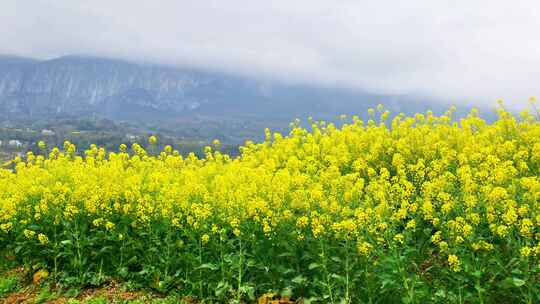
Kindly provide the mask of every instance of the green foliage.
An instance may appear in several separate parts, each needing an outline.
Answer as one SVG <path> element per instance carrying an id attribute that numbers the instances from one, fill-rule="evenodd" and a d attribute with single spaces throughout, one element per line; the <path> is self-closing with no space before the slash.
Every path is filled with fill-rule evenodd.
<path id="1" fill-rule="evenodd" d="M 107 304 L 108 302 L 106 298 L 104 297 L 98 297 L 94 298 L 84 301 L 84 304 Z"/>
<path id="2" fill-rule="evenodd" d="M 19 284 L 18 283 L 18 278 L 15 276 L 6 276 L 8 277 L 0 278 L 0 298 L 4 297 L 10 293 L 15 292 L 18 288 Z"/>
<path id="3" fill-rule="evenodd" d="M 14 171 L 0 170 L 2 215 L 0 245 L 17 263 L 33 271 L 46 269 L 53 281 L 68 287 L 100 287 L 111 281 L 123 281 L 131 289 L 145 288 L 184 299 L 221 303 L 253 303 L 263 294 L 275 294 L 284 298 L 301 298 L 310 303 L 448 303 L 540 302 L 539 234 L 540 210 L 538 203 L 540 196 L 540 123 L 527 115 L 520 121 L 503 111 L 496 124 L 488 125 L 473 113 L 459 124 L 452 122 L 449 114 L 438 118 L 430 114 L 408 118 L 396 117 L 390 129 L 384 122 L 387 112 L 382 112 L 380 124 L 371 119 L 365 124 L 357 119 L 339 129 L 332 125 L 314 123 L 311 131 L 295 126 L 288 137 L 267 133 L 265 143 L 245 145 L 241 157 L 233 159 L 209 148 L 201 160 L 194 155 L 184 158 L 171 149 L 156 151 L 159 140 L 152 137 L 150 152 L 135 144 L 130 152 L 112 153 L 93 147 L 77 157 L 73 144 L 65 143 L 65 153 L 57 150 L 47 155 L 16 162 Z M 44 289 L 38 298 L 45 302 L 56 295 Z M 98 304 L 106 298 L 91 300 Z"/>
<path id="4" fill-rule="evenodd" d="M 49 289 L 49 287 L 45 287 L 41 289 L 37 297 L 34 299 L 34 303 L 36 304 L 47 303 L 52 300 L 56 299 L 58 297 L 58 293 L 54 292 Z"/>

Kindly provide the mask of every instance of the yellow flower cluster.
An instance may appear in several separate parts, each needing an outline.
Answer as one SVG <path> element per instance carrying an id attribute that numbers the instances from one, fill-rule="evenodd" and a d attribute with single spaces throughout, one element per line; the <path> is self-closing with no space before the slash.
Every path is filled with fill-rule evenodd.
<path id="1" fill-rule="evenodd" d="M 474 111 L 461 120 L 453 119 L 451 110 L 440 117 L 430 112 L 409 117 L 398 115 L 388 122 L 388 113 L 378 109 L 370 111 L 371 118 L 366 123 L 357 117 L 339 127 L 330 123 L 311 121 L 309 128 L 302 128 L 296 121 L 288 136 L 266 131 L 266 140 L 258 144 L 247 142 L 238 158 L 232 158 L 216 150 L 220 144 L 217 140 L 205 150 L 207 156 L 200 158 L 193 154 L 183 156 L 169 146 L 156 153 L 148 153 L 141 145 L 121 146 L 118 152 L 108 152 L 96 145 L 80 154 L 72 143 L 66 142 L 63 150 L 55 148 L 42 155 L 28 154 L 27 158 L 14 160 L 12 169 L 0 169 L 0 235 L 20 234 L 46 245 L 52 241 L 47 231 L 34 231 L 32 225 L 45 227 L 63 222 L 87 220 L 91 227 L 115 235 L 126 235 L 117 228 L 127 222 L 132 229 L 144 229 L 153 223 L 168 223 L 173 230 L 192 232 L 203 245 L 220 240 L 220 234 L 240 238 L 254 235 L 268 239 L 284 238 L 296 242 L 327 238 L 354 242 L 359 255 L 368 256 L 395 245 L 404 246 L 416 244 L 418 237 L 427 232 L 433 248 L 444 256 L 453 272 L 461 269 L 461 258 L 470 253 L 497 251 L 508 243 L 519 244 L 514 253 L 532 259 L 540 249 L 540 123 L 530 113 L 518 118 L 503 110 L 499 111 L 500 119 L 488 124 Z M 158 144 L 153 135 L 148 142 L 153 146 Z M 40 142 L 38 147 L 44 151 L 47 144 Z M 373 118 L 378 110 L 381 117 Z"/>

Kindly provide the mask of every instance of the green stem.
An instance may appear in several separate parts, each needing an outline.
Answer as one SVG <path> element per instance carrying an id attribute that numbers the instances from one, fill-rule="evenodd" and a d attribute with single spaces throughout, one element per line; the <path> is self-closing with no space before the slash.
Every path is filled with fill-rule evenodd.
<path id="1" fill-rule="evenodd" d="M 368 269 L 368 264 L 369 263 L 365 262 L 364 273 L 365 271 L 365 280 L 367 287 L 368 298 L 368 302 L 369 304 L 373 303 L 373 297 L 370 283 L 368 278 L 369 274 Z"/>
<path id="2" fill-rule="evenodd" d="M 241 292 L 240 292 L 242 284 L 242 269 L 243 257 L 242 244 L 242 240 L 240 236 L 239 239 L 239 255 L 238 274 L 238 284 L 237 299 L 237 303 L 241 303 Z"/>
<path id="3" fill-rule="evenodd" d="M 222 282 L 226 281 L 225 280 L 225 275 L 224 260 L 223 243 L 223 237 L 220 233 L 220 262 L 221 272 Z"/>
<path id="4" fill-rule="evenodd" d="M 414 284 L 410 287 L 409 284 L 406 270 L 402 263 L 398 250 L 394 250 L 395 254 L 395 257 L 398 262 L 398 270 L 402 276 L 403 284 L 405 291 L 406 289 L 408 300 L 409 298 L 409 303 L 415 303 L 414 296 Z"/>
<path id="5" fill-rule="evenodd" d="M 123 236 L 122 243 L 120 249 L 120 265 L 119 265 L 121 269 L 123 266 L 123 261 L 125 241 L 126 236 Z"/>
<path id="6" fill-rule="evenodd" d="M 199 297 L 202 301 L 203 299 L 203 281 L 202 268 L 199 267 Z M 199 266 L 202 265 L 202 240 L 200 240 L 199 243 Z"/>
<path id="7" fill-rule="evenodd" d="M 351 302 L 349 290 L 350 290 L 350 283 L 349 270 L 350 272 L 349 265 L 349 240 L 347 236 L 346 243 L 346 253 L 345 258 L 346 278 L 346 292 L 345 297 L 346 303 L 350 303 Z"/>
<path id="8" fill-rule="evenodd" d="M 483 304 L 484 302 L 482 293 L 481 288 L 481 283 L 480 279 L 477 279 L 477 292 L 479 299 L 479 303 Z"/>
<path id="9" fill-rule="evenodd" d="M 334 299 L 332 290 L 330 282 L 330 277 L 327 266 L 327 261 L 325 249 L 323 240 L 321 238 L 320 240 L 321 251 L 322 265 L 324 270 L 324 274 L 327 288 L 329 293 L 331 303 L 334 303 Z"/>
<path id="10" fill-rule="evenodd" d="M 77 259 L 76 263 L 77 267 L 79 280 L 81 280 L 80 284 L 81 283 L 82 283 L 83 274 L 82 263 L 82 255 L 80 245 L 80 237 L 79 233 L 78 224 L 76 224 L 76 235 L 75 233 L 76 239 L 76 243 Z"/>
<path id="11" fill-rule="evenodd" d="M 103 258 L 101 258 L 100 263 L 99 273 L 98 277 L 100 281 L 100 283 L 103 277 L 102 273 L 103 265 Z"/>
<path id="12" fill-rule="evenodd" d="M 58 272 L 58 264 L 57 260 L 58 256 L 58 246 L 59 248 L 58 242 L 57 231 L 57 227 L 55 224 L 54 229 L 54 243 L 55 241 L 54 248 L 54 262 L 53 260 L 54 266 L 54 270 L 53 277 L 55 282 L 59 281 L 58 280 L 58 276 L 57 278 Z"/>

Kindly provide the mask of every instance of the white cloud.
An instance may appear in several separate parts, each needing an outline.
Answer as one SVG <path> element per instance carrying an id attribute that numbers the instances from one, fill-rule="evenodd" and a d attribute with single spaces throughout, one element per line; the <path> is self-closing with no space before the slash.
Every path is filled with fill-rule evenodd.
<path id="1" fill-rule="evenodd" d="M 462 102 L 492 103 L 496 98 L 506 98 L 508 104 L 526 100 L 528 96 L 540 94 L 540 40 L 536 36 L 540 26 L 540 4 L 536 1 L 443 1 L 378 1 L 346 0 L 246 1 L 234 0 L 224 1 L 142 0 L 138 1 L 114 0 L 73 1 L 69 0 L 1 0 L 0 5 L 0 52 L 45 58 L 68 54 L 90 54 L 212 68 L 256 76 L 361 88 L 383 93 L 387 92 L 406 94 L 413 93 Z"/>

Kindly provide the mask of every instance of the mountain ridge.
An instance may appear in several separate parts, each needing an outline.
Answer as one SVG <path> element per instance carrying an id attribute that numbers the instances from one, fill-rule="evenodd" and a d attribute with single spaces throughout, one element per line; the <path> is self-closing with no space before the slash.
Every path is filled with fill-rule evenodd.
<path id="1" fill-rule="evenodd" d="M 0 109 L 15 116 L 53 115 L 61 113 L 84 116 L 95 114 L 117 119 L 130 119 L 119 113 L 122 108 L 131 106 L 156 112 L 157 116 L 166 118 L 172 115 L 207 114 L 223 113 L 229 115 L 275 117 L 289 117 L 289 114 L 322 116 L 362 108 L 357 105 L 372 105 L 386 98 L 396 105 L 395 100 L 403 100 L 403 97 L 378 95 L 352 90 L 281 84 L 277 82 L 261 81 L 219 72 L 211 72 L 189 68 L 134 62 L 111 58 L 70 55 L 46 60 L 38 60 L 13 56 L 0 56 Z"/>

